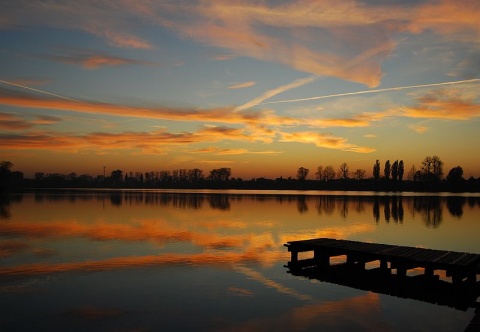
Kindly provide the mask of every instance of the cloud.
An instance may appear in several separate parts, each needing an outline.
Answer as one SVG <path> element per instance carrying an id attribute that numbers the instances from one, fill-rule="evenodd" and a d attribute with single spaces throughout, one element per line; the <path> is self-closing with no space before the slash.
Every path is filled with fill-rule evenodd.
<path id="1" fill-rule="evenodd" d="M 416 124 L 413 124 L 409 126 L 409 128 L 420 134 L 422 134 L 429 130 L 429 128 L 428 127 Z"/>
<path id="2" fill-rule="evenodd" d="M 31 123 L 15 115 L 6 113 L 0 113 L 0 129 L 7 130 L 22 130 L 27 129 L 32 127 Z"/>
<path id="3" fill-rule="evenodd" d="M 272 110 L 265 110 L 254 112 L 234 112 L 233 107 L 226 107 L 206 109 L 185 108 L 157 107 L 146 108 L 146 107 L 118 105 L 91 101 L 87 102 L 73 100 L 59 96 L 62 100 L 54 98 L 43 98 L 30 94 L 26 94 L 0 88 L 0 104 L 19 107 L 68 111 L 90 114 L 102 114 L 125 117 L 186 121 L 192 121 L 235 124 L 239 124 L 262 125 L 266 123 L 270 125 L 281 125 L 298 124 L 299 120 L 290 117 L 282 116 L 277 116 Z"/>
<path id="4" fill-rule="evenodd" d="M 437 90 L 422 96 L 417 99 L 418 103 L 412 106 L 404 106 L 400 107 L 395 110 L 403 116 L 411 118 L 437 119 L 452 120 L 468 120 L 473 118 L 480 117 L 480 103 L 477 102 L 466 92 L 459 90 L 451 89 L 453 90 Z"/>
<path id="5" fill-rule="evenodd" d="M 0 129 L 11 131 L 17 131 L 29 129 L 37 125 L 49 125 L 57 123 L 62 120 L 56 117 L 40 115 L 38 116 L 34 116 L 34 120 L 27 120 L 15 114 L 4 113 L 0 113 Z"/>
<path id="6" fill-rule="evenodd" d="M 213 155 L 230 155 L 253 154 L 263 154 L 274 155 L 283 153 L 283 151 L 275 151 L 271 150 L 261 151 L 251 151 L 247 149 L 243 148 L 237 149 L 222 149 L 218 147 L 208 147 L 206 148 L 198 149 L 190 151 L 190 153 L 215 154 Z"/>
<path id="7" fill-rule="evenodd" d="M 352 152 L 363 153 L 370 153 L 376 151 L 376 148 L 358 146 L 354 144 L 347 143 L 347 139 L 330 135 L 312 132 L 305 132 L 287 133 L 283 132 L 279 134 L 281 135 L 280 142 L 286 142 L 307 143 L 316 145 L 317 147 L 324 148 L 335 149 Z"/>
<path id="8" fill-rule="evenodd" d="M 20 27 L 45 26 L 62 29 L 73 29 L 83 31 L 105 39 L 109 44 L 117 47 L 141 49 L 151 49 L 155 47 L 144 39 L 132 32 L 137 29 L 138 24 L 137 20 L 138 16 L 131 13 L 129 9 L 130 4 L 123 1 L 87 1 L 81 2 L 73 1 L 55 2 L 19 0 L 14 2 L 5 3 L 0 14 L 0 23 L 3 28 Z"/>
<path id="9" fill-rule="evenodd" d="M 227 87 L 230 89 L 241 89 L 250 87 L 255 85 L 257 83 L 253 81 L 248 81 L 250 82 L 245 82 L 235 83 Z"/>
<path id="10" fill-rule="evenodd" d="M 130 65 L 145 65 L 154 66 L 158 65 L 157 63 L 142 61 L 109 55 L 90 50 L 82 49 L 76 49 L 72 48 L 66 49 L 62 48 L 60 52 L 64 54 L 40 56 L 41 57 L 69 64 L 79 65 L 87 69 L 92 70 L 107 66 L 116 67 Z"/>
<path id="11" fill-rule="evenodd" d="M 454 36 L 456 40 L 462 40 L 472 42 L 477 42 L 480 35 L 480 22 L 477 20 L 480 15 L 480 7 L 477 2 L 448 0 L 441 0 L 433 3 L 429 2 L 424 3 L 417 6 L 415 13 L 408 22 L 408 30 L 414 33 L 419 33 L 426 30 L 432 30 L 439 34 L 446 36 Z"/>
<path id="12" fill-rule="evenodd" d="M 224 61 L 230 60 L 236 58 L 236 56 L 232 54 L 220 54 L 222 55 L 217 55 L 212 57 L 213 60 Z"/>
<path id="13" fill-rule="evenodd" d="M 228 2 L 211 0 L 179 2 L 171 2 L 148 0 L 140 2 L 103 0 L 99 1 L 69 1 L 55 2 L 18 0 L 4 3 L 0 15 L 0 28 L 16 28 L 45 26 L 62 29 L 74 29 L 101 37 L 113 46 L 140 49 L 152 49 L 156 46 L 140 36 L 147 27 L 163 27 L 186 38 L 227 50 L 233 56 L 246 56 L 264 61 L 276 62 L 306 73 L 333 77 L 365 84 L 370 87 L 378 86 L 382 77 L 382 63 L 398 45 L 394 38 L 400 33 L 420 33 L 424 31 L 432 31 L 439 36 L 462 42 L 477 43 L 480 33 L 479 24 L 480 8 L 475 1 L 463 1 L 447 0 L 431 2 L 425 1 L 396 5 L 386 3 L 370 5 L 366 3 L 352 0 L 340 1 L 331 0 L 321 1 L 255 2 L 240 1 Z"/>
<path id="14" fill-rule="evenodd" d="M 222 126 L 219 127 L 211 126 L 201 128 L 196 132 L 191 132 L 171 133 L 164 131 L 142 132 L 131 132 L 111 133 L 99 132 L 82 135 L 72 133 L 68 133 L 49 131 L 31 131 L 18 134 L 0 134 L 3 149 L 23 149 L 58 150 L 67 151 L 73 153 L 83 150 L 101 151 L 102 150 L 116 150 L 135 149 L 140 150 L 144 153 L 158 153 L 160 149 L 171 148 L 180 145 L 185 145 L 204 142 L 216 142 L 224 140 L 229 140 L 253 142 L 258 140 L 267 142 L 271 139 L 246 134 L 244 129 L 231 128 Z"/>
<path id="15" fill-rule="evenodd" d="M 63 120 L 59 118 L 58 117 L 42 115 L 39 115 L 35 116 L 35 120 L 32 121 L 32 123 L 39 125 L 50 125 L 55 124 Z"/>

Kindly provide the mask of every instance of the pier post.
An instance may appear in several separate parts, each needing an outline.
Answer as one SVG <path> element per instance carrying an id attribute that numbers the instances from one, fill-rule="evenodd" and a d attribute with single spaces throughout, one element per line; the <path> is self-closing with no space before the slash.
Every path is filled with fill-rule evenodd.
<path id="1" fill-rule="evenodd" d="M 404 267 L 397 267 L 397 276 L 402 278 L 406 277 L 406 275 L 407 269 Z"/>
<path id="2" fill-rule="evenodd" d="M 327 254 L 321 252 L 323 251 L 319 250 L 314 250 L 314 260 L 317 264 L 317 266 L 322 267 L 328 267 L 330 264 L 330 256 Z"/>
<path id="3" fill-rule="evenodd" d="M 476 284 L 476 273 L 473 272 L 467 275 L 467 280 L 466 278 L 467 283 L 472 284 L 472 285 Z"/>
<path id="4" fill-rule="evenodd" d="M 298 251 L 296 251 L 292 250 L 291 253 L 291 262 L 294 263 L 298 262 Z"/>
<path id="5" fill-rule="evenodd" d="M 386 260 L 380 260 L 380 268 L 383 269 L 388 269 L 388 261 Z"/>
<path id="6" fill-rule="evenodd" d="M 429 279 L 434 277 L 434 269 L 430 267 L 425 267 L 424 275 L 428 278 L 429 278 Z"/>

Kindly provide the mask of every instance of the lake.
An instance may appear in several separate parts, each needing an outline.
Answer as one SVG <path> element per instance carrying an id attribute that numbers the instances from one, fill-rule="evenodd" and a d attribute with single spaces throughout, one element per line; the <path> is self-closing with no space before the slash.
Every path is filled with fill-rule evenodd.
<path id="1" fill-rule="evenodd" d="M 474 315 L 474 309 L 462 310 L 411 299 L 386 295 L 291 275 L 285 265 L 291 258 L 284 244 L 289 241 L 323 237 L 480 253 L 480 194 L 467 195 L 357 192 L 194 190 L 190 191 L 166 190 L 86 190 L 68 191 L 54 190 L 0 196 L 0 316 L 2 331 L 174 331 L 297 331 L 319 329 L 330 331 L 360 330 L 369 331 L 459 331 L 466 327 Z"/>

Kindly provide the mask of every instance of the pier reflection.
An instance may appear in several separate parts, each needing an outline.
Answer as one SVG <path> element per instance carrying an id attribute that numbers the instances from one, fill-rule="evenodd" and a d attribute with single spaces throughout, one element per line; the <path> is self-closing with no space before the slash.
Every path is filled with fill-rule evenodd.
<path id="1" fill-rule="evenodd" d="M 480 303 L 476 301 L 480 294 L 480 282 L 470 283 L 463 283 L 460 285 L 455 285 L 450 282 L 442 280 L 437 277 L 428 277 L 423 275 L 399 277 L 397 274 L 391 274 L 390 269 L 374 268 L 369 270 L 360 268 L 345 263 L 321 267 L 313 267 L 301 269 L 290 268 L 287 272 L 295 276 L 299 276 L 348 287 L 407 299 L 411 299 L 454 308 L 460 310 L 465 311 L 471 308 L 480 308 Z"/>

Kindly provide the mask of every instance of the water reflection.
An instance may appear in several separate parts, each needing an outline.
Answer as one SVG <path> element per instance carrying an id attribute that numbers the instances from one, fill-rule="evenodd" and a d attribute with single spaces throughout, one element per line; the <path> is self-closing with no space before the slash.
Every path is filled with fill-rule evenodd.
<path id="1" fill-rule="evenodd" d="M 123 205 L 147 205 L 170 206 L 185 209 L 201 209 L 206 201 L 211 209 L 229 211 L 233 202 L 239 202 L 246 199 L 258 202 L 296 203 L 298 214 L 305 214 L 309 212 L 310 205 L 314 205 L 317 214 L 327 216 L 336 214 L 345 219 L 348 217 L 350 211 L 360 214 L 369 209 L 373 212 L 373 219 L 377 224 L 381 221 L 403 223 L 405 216 L 405 209 L 412 215 L 419 215 L 427 228 L 438 228 L 443 221 L 443 211 L 445 206 L 451 216 L 461 219 L 466 206 L 473 208 L 480 205 L 480 197 L 444 196 L 355 196 L 323 195 L 316 196 L 298 195 L 263 195 L 255 194 L 249 195 L 214 193 L 167 193 L 151 191 L 98 191 L 96 192 L 34 192 L 35 203 L 56 202 L 67 201 L 71 203 L 77 202 L 100 201 L 105 203 L 106 198 L 112 206 L 119 207 Z M 10 203 L 15 202 L 21 202 L 23 195 L 0 195 L 0 218 L 5 219 L 10 218 Z"/>
<path id="2" fill-rule="evenodd" d="M 407 298 L 439 305 L 451 307 L 460 310 L 465 311 L 471 308 L 480 308 L 480 303 L 476 301 L 480 294 L 480 282 L 470 283 L 465 283 L 461 285 L 455 285 L 449 282 L 432 277 L 428 278 L 424 276 L 407 276 L 400 278 L 396 275 L 391 273 L 388 269 L 363 269 L 347 264 L 338 264 L 327 267 L 313 267 L 301 269 L 290 268 L 287 272 L 294 275 L 354 288 L 361 290 L 367 290 L 376 293 L 386 294 L 402 298 Z"/>
<path id="3" fill-rule="evenodd" d="M 27 321 L 34 323 L 47 322 L 61 311 L 67 320 L 76 315 L 95 315 L 93 308 L 99 308 L 99 315 L 116 321 L 116 311 L 107 311 L 109 298 L 119 299 L 118 308 L 135 314 L 145 311 L 153 314 L 134 318 L 140 321 L 158 322 L 159 317 L 171 318 L 171 329 L 182 329 L 185 315 L 198 312 L 192 323 L 228 321 L 228 326 L 218 325 L 218 330 L 230 330 L 240 327 L 250 330 L 276 330 L 272 326 L 285 331 L 285 326 L 314 328 L 327 326 L 338 330 L 340 321 L 345 330 L 372 330 L 372 319 L 388 331 L 388 320 L 406 307 L 385 305 L 383 297 L 377 294 L 331 289 L 327 286 L 299 283 L 297 278 L 286 276 L 283 265 L 289 256 L 283 244 L 289 241 L 317 237 L 328 237 L 410 245 L 473 252 L 478 249 L 480 198 L 427 197 L 376 195 L 352 196 L 340 194 L 307 195 L 297 192 L 277 194 L 273 192 L 243 194 L 220 191 L 185 193 L 177 191 L 79 191 L 41 191 L 14 196 L 0 196 L 0 303 L 4 303 L 0 320 L 16 327 Z M 414 304 L 410 312 L 421 312 L 423 318 L 427 312 Z M 51 303 L 39 312 L 35 304 Z M 347 315 L 351 318 L 346 323 L 341 319 Z M 452 224 L 457 227 L 455 233 L 450 232 Z M 42 330 L 33 326 L 23 330 Z M 140 326 L 131 326 L 131 330 L 141 330 Z M 126 322 L 118 320 L 123 329 Z"/>

